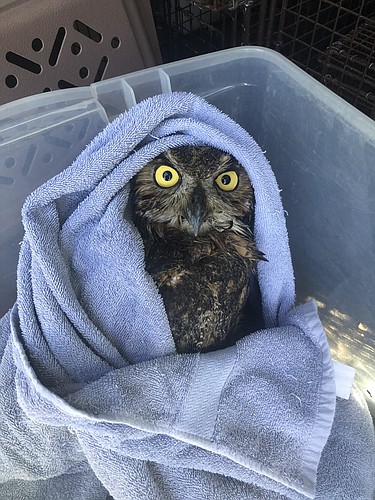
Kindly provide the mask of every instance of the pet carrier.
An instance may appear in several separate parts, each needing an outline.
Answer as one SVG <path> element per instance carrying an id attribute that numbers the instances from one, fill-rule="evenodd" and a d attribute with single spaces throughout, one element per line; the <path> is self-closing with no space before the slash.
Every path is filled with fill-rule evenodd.
<path id="1" fill-rule="evenodd" d="M 117 75 L 155 65 L 161 62 L 160 54 L 149 0 L 133 1 L 112 0 L 107 3 L 103 16 L 103 4 L 94 0 L 69 0 L 62 2 L 55 0 L 14 0 L 0 3 L 0 36 L 1 58 L 0 105 L 30 95 L 53 90 L 86 85 Z"/>

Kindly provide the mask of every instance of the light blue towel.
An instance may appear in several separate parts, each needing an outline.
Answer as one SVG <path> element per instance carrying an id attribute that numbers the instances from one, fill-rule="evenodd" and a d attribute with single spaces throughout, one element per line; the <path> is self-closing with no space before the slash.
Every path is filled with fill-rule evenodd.
<path id="1" fill-rule="evenodd" d="M 270 167 L 258 145 L 242 128 L 203 100 L 191 94 L 176 93 L 158 96 L 144 101 L 109 125 L 84 151 L 72 166 L 31 194 L 23 208 L 25 235 L 20 251 L 17 305 L 1 320 L 0 411 L 0 498 L 29 499 L 106 499 L 109 493 L 114 499 L 278 499 L 371 499 L 375 486 L 375 444 L 371 418 L 359 394 L 353 394 L 349 400 L 337 399 L 334 372 L 327 342 L 313 302 L 294 308 L 294 280 L 285 222 L 278 187 Z M 266 328 L 243 338 L 234 347 L 206 354 L 177 355 L 161 298 L 150 276 L 145 272 L 142 241 L 130 218 L 128 208 L 129 180 L 151 159 L 166 149 L 189 144 L 209 144 L 231 153 L 246 168 L 254 187 L 256 202 L 254 234 L 258 248 L 266 254 L 269 262 L 258 263 L 258 275 Z"/>

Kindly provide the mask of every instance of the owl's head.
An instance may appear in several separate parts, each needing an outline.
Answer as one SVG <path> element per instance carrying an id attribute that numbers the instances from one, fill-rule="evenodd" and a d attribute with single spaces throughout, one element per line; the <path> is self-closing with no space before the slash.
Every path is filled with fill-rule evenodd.
<path id="1" fill-rule="evenodd" d="M 149 232 L 162 236 L 172 230 L 195 237 L 214 232 L 234 231 L 242 235 L 248 226 L 253 207 L 253 189 L 247 174 L 243 167 L 230 155 L 212 147 L 205 146 L 199 147 L 185 146 L 167 151 L 150 162 L 138 173 L 132 184 L 132 196 L 135 216 Z"/>

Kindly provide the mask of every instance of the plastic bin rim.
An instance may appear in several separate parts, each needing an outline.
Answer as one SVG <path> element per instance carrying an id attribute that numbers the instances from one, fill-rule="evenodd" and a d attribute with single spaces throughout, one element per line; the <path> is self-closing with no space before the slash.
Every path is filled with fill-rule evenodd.
<path id="1" fill-rule="evenodd" d="M 0 106 L 0 127 L 2 121 L 7 119 L 17 114 L 39 108 L 44 108 L 48 106 L 54 105 L 53 110 L 57 109 L 58 103 L 66 102 L 67 106 L 83 104 L 90 100 L 94 100 L 90 87 L 79 87 L 59 90 L 31 95 L 4 104 Z M 55 98 L 59 95 L 59 99 Z M 88 104 L 84 104 L 85 107 Z"/>
<path id="2" fill-rule="evenodd" d="M 49 92 L 26 97 L 0 106 L 0 119 L 14 115 L 15 110 L 20 111 L 25 111 L 35 108 L 65 101 L 68 108 L 70 100 L 72 105 L 87 106 L 87 101 L 95 100 L 100 106 L 100 101 L 95 98 L 97 94 L 96 88 L 104 83 L 109 84 L 116 81 L 124 81 L 131 86 L 129 81 L 140 75 L 144 76 L 162 72 L 168 77 L 212 66 L 249 58 L 257 58 L 268 61 L 273 64 L 288 76 L 306 89 L 310 94 L 314 98 L 328 109 L 340 115 L 342 119 L 353 127 L 359 129 L 375 140 L 375 122 L 315 79 L 284 56 L 274 50 L 264 47 L 242 46 L 222 50 L 173 62 L 160 65 L 130 73 L 92 84 L 87 87 L 80 87 Z M 60 101 L 56 100 L 57 93 L 59 93 Z M 81 103 L 76 102 L 81 99 Z"/>
<path id="3" fill-rule="evenodd" d="M 218 65 L 237 60 L 257 58 L 268 61 L 277 67 L 300 85 L 303 85 L 310 94 L 330 110 L 340 115 L 343 120 L 351 125 L 352 128 L 357 128 L 375 139 L 375 121 L 370 118 L 311 76 L 306 72 L 277 51 L 269 48 L 258 46 L 242 46 L 222 50 L 160 65 L 109 79 L 105 81 L 128 80 L 131 87 L 131 80 L 135 79 L 139 76 L 153 75 L 157 72 L 162 72 L 168 77 Z M 90 85 L 93 87 L 100 86 L 101 82 Z"/>
<path id="4" fill-rule="evenodd" d="M 268 61 L 276 66 L 296 82 L 303 85 L 310 94 L 329 109 L 341 115 L 344 120 L 350 124 L 354 128 L 358 128 L 375 139 L 375 121 L 370 118 L 317 80 L 284 56 L 275 50 L 265 47 L 241 46 L 210 53 L 158 66 L 170 76 L 187 72 L 192 70 L 216 65 L 237 60 L 251 58 L 257 58 Z M 212 56 L 220 54 L 220 58 Z"/>
<path id="5" fill-rule="evenodd" d="M 157 66 L 119 76 L 106 80 L 106 82 L 121 80 L 129 81 L 131 87 L 131 80 L 136 80 L 140 76 L 155 75 L 156 72 L 163 72 L 167 77 L 171 77 L 192 71 L 219 65 L 243 59 L 251 59 L 256 58 L 268 61 L 276 66 L 296 82 L 303 87 L 316 99 L 324 105 L 330 110 L 340 115 L 345 122 L 349 123 L 353 129 L 357 128 L 366 134 L 375 138 L 375 122 L 370 118 L 307 73 L 297 65 L 275 50 L 264 47 L 244 46 L 239 47 L 235 47 L 175 61 Z M 90 85 L 93 87 L 100 86 L 101 82 Z"/>

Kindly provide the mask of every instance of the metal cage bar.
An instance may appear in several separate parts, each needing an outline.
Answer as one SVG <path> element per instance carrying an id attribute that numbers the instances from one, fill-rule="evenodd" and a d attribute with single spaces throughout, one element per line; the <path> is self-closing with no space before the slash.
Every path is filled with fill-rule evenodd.
<path id="1" fill-rule="evenodd" d="M 279 27 L 276 37 L 278 50 L 362 111 L 375 119 L 375 0 L 341 0 L 337 1 L 323 0 L 316 1 L 310 0 L 297 1 L 293 0 L 282 0 Z"/>

